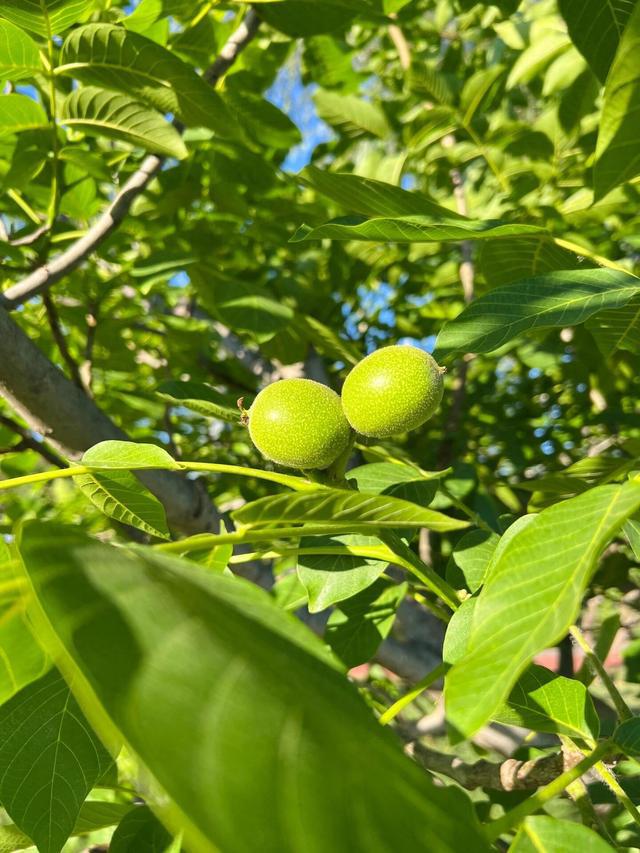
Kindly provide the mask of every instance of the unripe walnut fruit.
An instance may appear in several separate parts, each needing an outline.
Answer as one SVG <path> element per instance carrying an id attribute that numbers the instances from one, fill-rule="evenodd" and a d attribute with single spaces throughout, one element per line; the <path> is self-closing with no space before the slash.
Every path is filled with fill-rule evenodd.
<path id="1" fill-rule="evenodd" d="M 339 396 L 330 388 L 312 380 L 296 378 L 281 380 L 269 385 L 258 394 L 249 411 L 248 424 L 252 441 L 263 456 L 284 467 L 304 469 L 323 469 L 329 467 L 345 450 L 350 440 L 351 430 L 343 412 Z"/>
<path id="2" fill-rule="evenodd" d="M 443 370 L 429 354 L 413 346 L 400 345 L 384 347 L 372 353 L 356 365 L 346 378 L 342 392 L 342 403 L 347 420 L 356 432 L 368 437 L 385 438 L 419 427 L 432 416 L 440 404 L 443 393 Z"/>

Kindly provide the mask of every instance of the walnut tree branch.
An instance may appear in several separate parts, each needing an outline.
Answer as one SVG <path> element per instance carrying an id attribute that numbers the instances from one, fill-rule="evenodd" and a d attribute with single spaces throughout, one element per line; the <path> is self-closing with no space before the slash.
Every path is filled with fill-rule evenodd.
<path id="1" fill-rule="evenodd" d="M 11 310 L 46 290 L 78 266 L 118 227 L 128 214 L 134 201 L 146 188 L 152 179 L 160 170 L 165 160 L 157 155 L 147 155 L 139 168 L 127 181 L 104 212 L 97 219 L 84 235 L 63 252 L 36 269 L 23 279 L 10 287 L 0 296 L 0 306 Z M 251 8 L 236 31 L 231 35 L 213 64 L 203 75 L 212 85 L 228 70 L 244 47 L 251 41 L 257 31 L 260 20 Z"/>
<path id="2" fill-rule="evenodd" d="M 405 751 L 419 764 L 427 770 L 444 775 L 454 780 L 467 789 L 486 788 L 503 791 L 528 790 L 537 788 L 550 782 L 577 765 L 583 757 L 582 752 L 564 751 L 525 761 L 510 758 L 500 763 L 490 762 L 483 759 L 473 764 L 467 764 L 455 756 L 441 753 L 428 747 L 415 740 L 405 747 Z"/>

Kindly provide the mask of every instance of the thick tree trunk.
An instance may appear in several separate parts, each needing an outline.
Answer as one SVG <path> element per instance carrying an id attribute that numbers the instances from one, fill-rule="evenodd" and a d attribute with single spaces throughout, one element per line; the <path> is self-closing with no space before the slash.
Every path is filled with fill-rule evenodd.
<path id="1" fill-rule="evenodd" d="M 0 308 L 0 394 L 34 431 L 42 435 L 68 459 L 77 460 L 87 448 L 101 441 L 111 439 L 127 440 L 127 436 L 88 396 L 52 364 L 9 316 L 4 309 Z M 164 505 L 171 525 L 187 533 L 206 532 L 218 529 L 218 515 L 202 489 L 193 481 L 169 472 L 142 472 L 139 477 Z"/>

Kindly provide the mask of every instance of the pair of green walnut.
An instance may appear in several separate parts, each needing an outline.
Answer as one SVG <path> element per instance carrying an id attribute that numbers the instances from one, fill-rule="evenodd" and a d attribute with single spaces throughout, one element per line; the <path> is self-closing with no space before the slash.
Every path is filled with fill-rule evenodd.
<path id="1" fill-rule="evenodd" d="M 373 352 L 354 367 L 345 380 L 341 397 L 328 387 L 309 379 L 288 379 L 278 381 L 268 386 L 258 394 L 248 413 L 248 425 L 251 438 L 256 447 L 265 458 L 285 467 L 307 470 L 328 468 L 347 450 L 354 432 L 370 438 L 385 438 L 417 428 L 432 416 L 442 400 L 444 371 L 428 353 L 411 346 L 389 346 Z"/>

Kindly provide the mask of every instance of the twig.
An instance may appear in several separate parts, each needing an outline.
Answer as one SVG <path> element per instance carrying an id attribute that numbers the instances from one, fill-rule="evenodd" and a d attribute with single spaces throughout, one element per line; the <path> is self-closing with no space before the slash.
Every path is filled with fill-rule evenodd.
<path id="1" fill-rule="evenodd" d="M 87 392 L 81 376 L 79 366 L 71 354 L 68 348 L 65 336 L 62 330 L 58 313 L 54 303 L 49 294 L 43 293 L 43 302 L 52 334 L 59 351 L 69 371 L 72 381 L 82 390 Z"/>
<path id="2" fill-rule="evenodd" d="M 0 424 L 6 428 L 11 430 L 18 435 L 21 439 L 20 445 L 10 449 L 13 452 L 20 449 L 30 449 L 36 452 L 51 464 L 61 469 L 67 468 L 67 464 L 65 460 L 48 447 L 46 443 L 38 440 L 34 438 L 30 430 L 7 416 L 0 414 Z"/>
<path id="3" fill-rule="evenodd" d="M 444 775 L 454 780 L 463 787 L 470 790 L 481 788 L 504 791 L 527 790 L 535 789 L 547 784 L 579 764 L 583 757 L 580 753 L 568 755 L 561 752 L 525 761 L 510 758 L 500 763 L 489 762 L 483 759 L 473 764 L 467 764 L 455 756 L 440 753 L 416 741 L 408 744 L 404 750 L 418 763 L 427 770 Z"/>
<path id="4" fill-rule="evenodd" d="M 23 279 L 7 289 L 0 297 L 0 305 L 9 310 L 14 309 L 31 298 L 43 292 L 82 263 L 121 223 L 129 212 L 134 201 L 146 188 L 154 176 L 161 170 L 164 159 L 155 155 L 148 155 L 143 161 L 139 169 L 130 177 L 109 206 L 83 236 L 58 256 L 44 264 Z M 204 75 L 205 79 L 212 84 L 233 64 L 238 54 L 254 37 L 260 22 L 254 11 L 250 9 L 245 16 L 244 20 L 222 48 L 220 54 Z"/>
<path id="5" fill-rule="evenodd" d="M 404 71 L 408 70 L 411 64 L 411 52 L 410 47 L 400 27 L 395 23 L 388 25 L 388 33 L 397 51 L 400 64 Z M 388 16 L 392 18 L 397 18 L 396 13 L 392 13 Z"/>
<path id="6" fill-rule="evenodd" d="M 45 223 L 33 231 L 21 237 L 15 238 L 5 237 L 0 234 L 0 238 L 14 247 L 25 246 L 31 245 L 48 232 L 50 228 L 49 224 Z"/>
<path id="7" fill-rule="evenodd" d="M 573 638 L 583 651 L 589 662 L 600 678 L 610 697 L 615 707 L 621 721 L 630 719 L 634 716 L 607 672 L 604 666 L 587 641 L 583 634 L 576 625 L 572 625 L 569 632 Z"/>
<path id="8" fill-rule="evenodd" d="M 93 357 L 100 307 L 100 300 L 94 299 L 90 303 L 86 316 L 87 333 L 83 355 L 83 360 L 79 367 L 79 373 L 84 389 L 92 397 L 93 365 Z"/>

